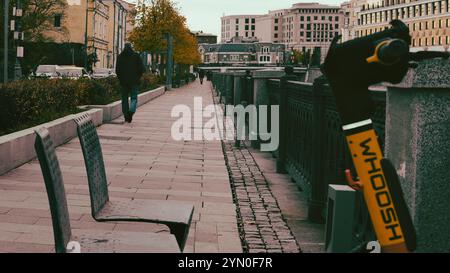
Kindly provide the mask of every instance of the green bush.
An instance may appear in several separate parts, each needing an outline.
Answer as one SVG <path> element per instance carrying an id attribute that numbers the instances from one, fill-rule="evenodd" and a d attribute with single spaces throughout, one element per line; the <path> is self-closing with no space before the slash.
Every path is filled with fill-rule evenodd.
<path id="1" fill-rule="evenodd" d="M 121 99 L 121 88 L 117 78 L 96 79 L 97 80 L 85 79 L 74 80 L 66 79 L 37 79 L 16 81 L 0 85 L 0 135 L 2 135 L 50 121 L 67 115 L 79 112 L 78 106 L 85 105 L 104 105 Z M 147 91 L 158 86 L 159 79 L 151 74 L 145 74 L 142 79 L 140 90 Z"/>
<path id="2" fill-rule="evenodd" d="M 141 81 L 140 90 L 147 91 L 155 88 L 159 85 L 164 82 L 160 77 L 156 76 L 151 73 L 146 73 L 142 76 Z"/>

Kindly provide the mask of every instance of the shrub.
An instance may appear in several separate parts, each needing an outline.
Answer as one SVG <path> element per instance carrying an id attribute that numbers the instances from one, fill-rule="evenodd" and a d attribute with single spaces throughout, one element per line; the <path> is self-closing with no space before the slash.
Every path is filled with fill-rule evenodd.
<path id="1" fill-rule="evenodd" d="M 77 91 L 77 85 L 75 81 L 65 80 L 51 80 L 38 79 L 34 80 L 28 80 L 12 82 L 6 85 L 2 85 L 0 89 L 0 106 L 1 125 L 0 130 L 2 134 L 8 132 L 12 131 L 16 128 L 25 128 L 43 120 L 61 116 L 58 114 L 65 114 L 72 113 L 76 110 L 77 102 L 76 96 L 74 95 Z"/>
<path id="2" fill-rule="evenodd" d="M 117 78 L 107 78 L 98 80 L 82 79 L 77 80 L 65 79 L 36 79 L 16 81 L 0 85 L 0 135 L 2 135 L 50 121 L 70 114 L 80 112 L 77 106 L 86 105 L 101 105 L 108 104 L 115 101 L 120 100 L 120 85 Z M 156 87 L 158 84 L 158 78 L 146 73 L 143 77 L 140 89 L 146 91 Z"/>
<path id="3" fill-rule="evenodd" d="M 162 81 L 160 77 L 156 76 L 151 73 L 146 73 L 142 76 L 141 81 L 140 89 L 143 91 L 147 91 L 156 88 Z"/>

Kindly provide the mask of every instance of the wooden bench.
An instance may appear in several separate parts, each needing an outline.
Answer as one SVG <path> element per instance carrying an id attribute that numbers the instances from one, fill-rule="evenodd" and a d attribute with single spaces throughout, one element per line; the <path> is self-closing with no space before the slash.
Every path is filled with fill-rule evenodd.
<path id="1" fill-rule="evenodd" d="M 167 200 L 148 200 L 110 201 L 109 197 L 107 181 L 104 163 L 100 141 L 95 127 L 89 115 L 85 114 L 75 119 L 77 126 L 77 130 L 84 157 L 88 180 L 91 202 L 92 216 L 97 221 L 128 221 L 158 223 L 167 225 L 176 238 L 182 251 L 186 242 L 190 227 L 194 210 L 194 206 L 180 202 Z"/>
<path id="2" fill-rule="evenodd" d="M 80 245 L 80 251 L 84 253 L 115 252 L 121 253 L 124 252 L 140 252 L 147 253 L 158 252 L 179 253 L 180 251 L 176 238 L 171 234 L 142 233 L 92 230 L 72 230 L 70 224 L 69 214 L 63 179 L 53 143 L 47 129 L 41 129 L 36 131 L 35 149 L 39 160 L 45 183 L 51 212 L 55 245 L 55 251 L 58 253 L 66 253 L 69 242 L 78 242 Z"/>

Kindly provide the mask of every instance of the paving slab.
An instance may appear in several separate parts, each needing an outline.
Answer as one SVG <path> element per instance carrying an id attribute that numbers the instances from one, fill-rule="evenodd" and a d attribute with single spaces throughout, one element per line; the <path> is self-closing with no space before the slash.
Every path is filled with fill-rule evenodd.
<path id="1" fill-rule="evenodd" d="M 206 253 L 217 252 L 242 252 L 233 199 L 221 141 L 175 141 L 171 135 L 171 126 L 178 119 L 171 116 L 172 107 L 183 104 L 193 108 L 195 97 L 202 97 L 204 106 L 213 104 L 210 82 L 202 86 L 196 82 L 184 87 L 167 92 L 162 96 L 140 107 L 131 124 L 121 124 L 122 117 L 110 124 L 105 124 L 97 128 L 102 146 L 109 184 L 110 195 L 112 199 L 148 199 L 184 201 L 195 206 L 194 217 L 185 251 Z M 54 252 L 54 246 L 50 212 L 43 179 L 37 159 L 0 176 L 0 252 Z M 74 139 L 56 149 L 65 182 L 72 228 L 80 230 L 135 232 L 144 235 L 149 232 L 169 232 L 165 225 L 134 223 L 99 223 L 94 221 L 90 215 L 90 204 L 87 180 L 82 153 L 78 139 Z"/>

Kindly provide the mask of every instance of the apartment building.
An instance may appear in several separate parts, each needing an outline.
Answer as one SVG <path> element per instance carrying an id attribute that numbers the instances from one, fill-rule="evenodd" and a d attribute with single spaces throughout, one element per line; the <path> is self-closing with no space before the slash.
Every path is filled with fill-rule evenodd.
<path id="1" fill-rule="evenodd" d="M 360 3 L 361 8 L 357 14 L 357 24 L 354 29 L 355 35 L 359 37 L 371 34 L 382 30 L 389 26 L 389 22 L 395 19 L 400 19 L 409 26 L 412 37 L 412 50 L 435 50 L 448 51 L 450 44 L 450 9 L 449 0 L 370 0 L 360 1 L 352 0 Z"/>
<path id="2" fill-rule="evenodd" d="M 224 43 L 230 42 L 233 37 L 253 38 L 256 37 L 256 21 L 261 15 L 233 15 L 231 16 L 223 16 L 221 19 L 221 42 Z"/>
<path id="3" fill-rule="evenodd" d="M 330 45 L 334 37 L 341 34 L 344 24 L 344 14 L 340 6 L 332 6 L 315 3 L 300 3 L 293 5 L 288 12 L 284 14 L 281 23 L 282 25 L 281 42 L 285 44 L 289 48 L 299 50 L 303 52 L 309 51 L 311 52 L 318 48 L 321 50 L 322 60 L 326 55 Z"/>
<path id="4" fill-rule="evenodd" d="M 269 42 L 280 43 L 283 41 L 282 36 L 282 28 L 281 23 L 283 19 L 283 15 L 289 12 L 288 8 L 279 10 L 269 11 L 269 13 L 260 17 L 256 19 L 256 37 L 262 42 Z"/>
<path id="5" fill-rule="evenodd" d="M 88 55 L 95 53 L 98 61 L 94 64 L 94 68 L 113 68 L 118 55 L 123 48 L 127 35 L 126 35 L 131 29 L 129 22 L 131 11 L 134 7 L 134 5 L 122 0 L 67 0 L 67 8 L 64 15 L 57 15 L 54 19 L 54 29 L 64 30 L 57 32 L 49 30 L 47 35 L 60 43 L 76 43 L 86 45 Z"/>
<path id="6" fill-rule="evenodd" d="M 109 6 L 109 14 L 108 27 L 109 38 L 108 49 L 108 53 L 106 57 L 106 65 L 101 66 L 110 68 L 114 67 L 117 60 L 117 56 L 120 54 L 124 47 L 126 41 L 129 34 L 133 30 L 133 25 L 131 21 L 131 12 L 135 7 L 135 5 L 121 0 L 103 0 L 103 2 Z"/>
<path id="7" fill-rule="evenodd" d="M 332 6 L 315 3 L 298 3 L 289 8 L 270 11 L 266 14 L 255 17 L 254 36 L 260 42 L 279 43 L 284 44 L 287 51 L 298 50 L 312 53 L 315 49 L 320 48 L 322 57 L 324 59 L 334 36 L 341 34 L 344 24 L 344 13 L 340 6 Z M 238 16 L 228 16 L 222 18 L 222 41 L 226 41 L 230 39 L 229 35 L 234 35 L 230 32 L 234 29 L 240 29 L 239 23 L 242 17 Z M 235 35 L 242 35 L 236 31 Z"/>

